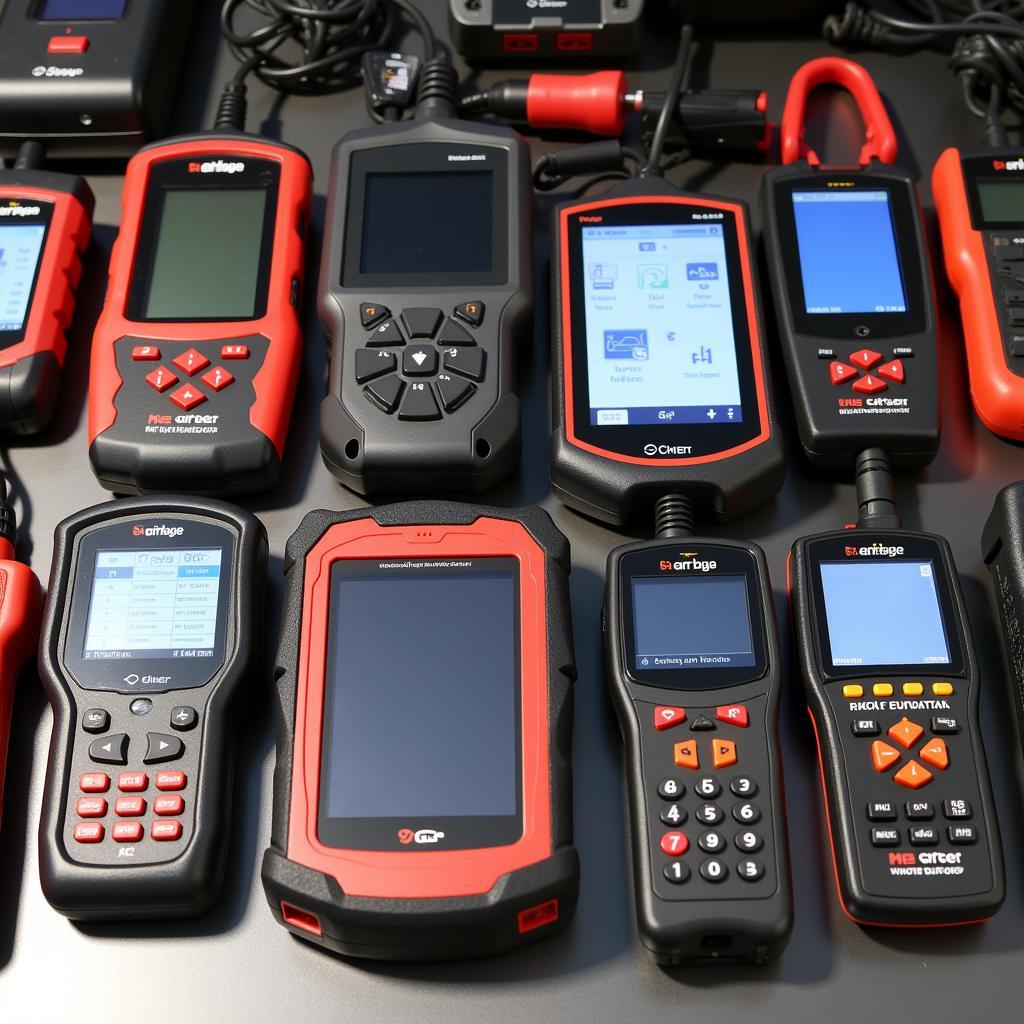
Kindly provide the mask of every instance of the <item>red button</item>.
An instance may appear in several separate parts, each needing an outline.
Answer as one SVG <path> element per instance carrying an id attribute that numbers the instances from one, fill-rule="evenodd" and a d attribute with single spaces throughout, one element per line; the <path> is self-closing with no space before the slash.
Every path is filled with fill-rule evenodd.
<path id="1" fill-rule="evenodd" d="M 192 348 L 174 358 L 173 364 L 190 376 L 204 369 L 210 365 L 210 360 L 197 350 Z"/>
<path id="2" fill-rule="evenodd" d="M 218 392 L 232 383 L 235 379 L 232 374 L 222 367 L 217 367 L 210 370 L 202 376 L 201 380 L 214 390 Z"/>
<path id="3" fill-rule="evenodd" d="M 160 348 L 150 345 L 137 346 L 132 349 L 131 358 L 135 361 L 155 361 L 161 359 Z"/>
<path id="4" fill-rule="evenodd" d="M 171 401 L 187 412 L 206 401 L 206 396 L 195 387 L 188 385 L 184 385 L 169 396 Z"/>
<path id="5" fill-rule="evenodd" d="M 102 824 L 93 822 L 94 823 L 80 823 L 75 826 L 72 833 L 75 840 L 80 843 L 97 843 L 102 841 L 105 831 Z"/>
<path id="6" fill-rule="evenodd" d="M 717 720 L 742 728 L 747 728 L 749 724 L 749 720 L 747 708 L 742 705 L 727 705 L 725 706 L 719 706 L 716 710 L 716 716 Z"/>
<path id="7" fill-rule="evenodd" d="M 52 54 L 82 54 L 88 50 L 90 41 L 88 37 L 82 36 L 53 36 L 48 42 L 48 52 Z"/>
<path id="8" fill-rule="evenodd" d="M 153 821 L 150 830 L 150 835 L 153 840 L 158 841 L 174 841 L 180 839 L 182 832 L 182 827 L 180 821 Z"/>
<path id="9" fill-rule="evenodd" d="M 664 834 L 661 838 L 660 845 L 662 852 L 670 856 L 681 856 L 687 852 L 689 845 L 689 840 L 683 832 L 673 831 Z"/>
<path id="10" fill-rule="evenodd" d="M 877 373 L 879 377 L 896 384 L 903 384 L 905 380 L 905 370 L 902 361 L 897 359 L 890 362 L 878 368 Z"/>
<path id="11" fill-rule="evenodd" d="M 234 345 L 226 345 L 221 347 L 220 357 L 225 360 L 238 359 L 248 359 L 250 354 L 248 345 L 236 344 Z"/>
<path id="12" fill-rule="evenodd" d="M 145 813 L 146 801 L 141 797 L 135 796 L 118 798 L 115 803 L 115 812 L 118 816 L 129 817 L 139 816 Z"/>
<path id="13" fill-rule="evenodd" d="M 121 772 L 118 778 L 118 789 L 124 792 L 140 792 L 145 790 L 148 785 L 148 778 L 145 772 Z"/>
<path id="14" fill-rule="evenodd" d="M 158 790 L 165 791 L 178 791 L 184 789 L 186 784 L 187 779 L 185 773 L 181 771 L 163 771 L 157 773 L 155 777 L 155 785 Z"/>
<path id="15" fill-rule="evenodd" d="M 659 731 L 665 730 L 680 724 L 686 719 L 686 710 L 680 707 L 668 706 L 657 706 L 654 711 L 653 718 L 654 728 Z"/>
<path id="16" fill-rule="evenodd" d="M 155 814 L 162 816 L 176 816 L 182 814 L 184 810 L 184 799 L 179 795 L 174 795 L 157 797 L 153 802 L 153 809 Z"/>
<path id="17" fill-rule="evenodd" d="M 829 367 L 830 380 L 833 385 L 839 385 L 844 383 L 852 378 L 857 376 L 857 371 L 848 365 L 834 360 Z"/>
<path id="18" fill-rule="evenodd" d="M 86 773 L 81 776 L 79 784 L 81 791 L 88 793 L 100 793 L 105 792 L 109 789 L 110 779 L 105 773 Z"/>
<path id="19" fill-rule="evenodd" d="M 103 817 L 107 812 L 107 801 L 101 797 L 83 797 L 78 800 L 77 807 L 77 815 L 84 818 Z"/>
<path id="20" fill-rule="evenodd" d="M 178 382 L 180 378 L 166 367 L 162 366 L 157 369 L 149 373 L 145 378 L 148 384 L 159 392 L 163 392 Z"/>
<path id="21" fill-rule="evenodd" d="M 138 842 L 142 840 L 144 833 L 144 829 L 142 824 L 138 822 L 126 821 L 118 821 L 113 824 L 111 834 L 115 842 L 126 843 Z"/>
<path id="22" fill-rule="evenodd" d="M 885 382 L 870 374 L 867 374 L 853 383 L 852 388 L 853 391 L 865 394 L 874 394 L 878 392 L 886 390 L 888 386 Z"/>
<path id="23" fill-rule="evenodd" d="M 849 357 L 849 361 L 863 370 L 869 370 L 884 359 L 882 354 L 872 350 L 866 349 L 862 349 L 855 352 Z"/>

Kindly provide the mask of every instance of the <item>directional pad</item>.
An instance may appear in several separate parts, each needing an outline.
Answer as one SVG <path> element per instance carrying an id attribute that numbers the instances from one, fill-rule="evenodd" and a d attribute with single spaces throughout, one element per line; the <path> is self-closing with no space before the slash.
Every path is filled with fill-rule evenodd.
<path id="1" fill-rule="evenodd" d="M 398 414 L 399 420 L 424 421 L 441 419 L 441 412 L 430 385 L 426 383 L 415 383 L 408 386 Z"/>
<path id="2" fill-rule="evenodd" d="M 413 377 L 420 376 L 432 376 L 437 372 L 438 362 L 438 355 L 436 349 L 423 346 L 409 347 L 404 351 L 402 369 L 404 375 Z"/>
<path id="3" fill-rule="evenodd" d="M 888 729 L 888 736 L 908 750 L 913 747 L 924 733 L 924 728 L 905 717 Z"/>
<path id="4" fill-rule="evenodd" d="M 882 361 L 883 357 L 881 353 L 868 349 L 861 349 L 851 354 L 848 360 L 861 370 L 867 371 Z"/>
<path id="5" fill-rule="evenodd" d="M 172 363 L 185 373 L 190 376 L 204 369 L 210 365 L 210 360 L 196 349 L 192 348 L 174 358 Z"/>
<path id="6" fill-rule="evenodd" d="M 402 315 L 402 320 L 411 338 L 432 338 L 436 332 L 442 317 L 442 311 L 437 308 L 426 308 L 416 307 L 403 310 Z"/>
<path id="7" fill-rule="evenodd" d="M 852 386 L 853 391 L 864 394 L 874 394 L 887 389 L 887 384 L 877 377 L 871 374 L 867 374 L 854 382 Z"/>
<path id="8" fill-rule="evenodd" d="M 848 381 L 857 376 L 857 370 L 848 365 L 838 361 L 833 361 L 829 366 L 829 372 L 830 380 L 833 385 L 840 385 Z"/>

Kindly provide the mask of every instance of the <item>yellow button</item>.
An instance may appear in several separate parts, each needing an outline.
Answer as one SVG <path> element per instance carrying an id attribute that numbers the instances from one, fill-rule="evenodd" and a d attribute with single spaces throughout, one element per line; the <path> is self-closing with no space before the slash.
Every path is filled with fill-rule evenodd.
<path id="1" fill-rule="evenodd" d="M 863 687 L 858 684 L 847 684 L 843 686 L 842 694 L 845 698 L 854 699 L 859 698 L 863 696 Z"/>
<path id="2" fill-rule="evenodd" d="M 873 694 L 877 697 L 888 697 L 892 696 L 894 691 L 892 683 L 877 683 L 873 685 Z"/>
<path id="3" fill-rule="evenodd" d="M 923 693 L 923 684 L 919 682 L 908 682 L 903 684 L 903 694 L 906 696 L 921 696 Z"/>
<path id="4" fill-rule="evenodd" d="M 953 685 L 949 682 L 937 682 L 932 684 L 932 691 L 935 696 L 949 696 L 953 694 Z"/>

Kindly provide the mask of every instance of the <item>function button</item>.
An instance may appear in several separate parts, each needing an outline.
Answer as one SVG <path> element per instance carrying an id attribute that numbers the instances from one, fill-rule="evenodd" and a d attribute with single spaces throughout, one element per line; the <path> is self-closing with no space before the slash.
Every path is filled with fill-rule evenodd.
<path id="1" fill-rule="evenodd" d="M 713 768 L 719 769 L 731 766 L 737 763 L 737 751 L 735 742 L 723 739 L 715 738 L 712 742 Z"/>
<path id="2" fill-rule="evenodd" d="M 81 774 L 79 782 L 79 787 L 82 792 L 89 793 L 100 793 L 108 791 L 110 784 L 110 777 L 104 773 L 96 772 Z"/>
<path id="3" fill-rule="evenodd" d="M 952 696 L 954 691 L 953 685 L 947 681 L 933 683 L 932 688 L 933 695 L 938 696 Z"/>
<path id="4" fill-rule="evenodd" d="M 942 806 L 944 817 L 948 820 L 962 820 L 972 818 L 972 808 L 968 801 L 961 799 L 950 799 L 944 801 Z"/>
<path id="5" fill-rule="evenodd" d="M 916 846 L 930 846 L 937 845 L 939 841 L 938 830 L 933 826 L 918 826 L 910 829 L 909 836 L 911 845 Z"/>
<path id="6" fill-rule="evenodd" d="M 724 814 L 720 807 L 714 804 L 707 803 L 700 806 L 695 810 L 694 815 L 695 819 L 705 825 L 710 826 L 716 825 L 722 822 L 724 818 Z"/>
<path id="7" fill-rule="evenodd" d="M 663 853 L 669 856 L 676 857 L 680 856 L 686 853 L 689 847 L 689 841 L 687 837 L 684 833 L 677 831 L 671 831 L 662 835 L 659 844 Z"/>
<path id="8" fill-rule="evenodd" d="M 115 734 L 92 741 L 89 747 L 89 756 L 92 761 L 103 764 L 120 765 L 126 765 L 129 742 L 129 737 L 125 734 Z"/>
<path id="9" fill-rule="evenodd" d="M 154 820 L 150 826 L 150 836 L 155 841 L 175 841 L 181 838 L 182 832 L 182 827 L 180 822 L 175 820 Z"/>
<path id="10" fill-rule="evenodd" d="M 678 766 L 693 770 L 699 769 L 699 760 L 697 746 L 697 741 L 692 739 L 675 744 L 673 749 L 674 757 L 674 763 Z"/>
<path id="11" fill-rule="evenodd" d="M 142 345 L 133 347 L 130 358 L 134 361 L 158 361 L 161 357 L 160 349 L 156 346 L 152 345 Z"/>
<path id="12" fill-rule="evenodd" d="M 364 328 L 369 328 L 391 314 L 388 308 L 378 303 L 369 302 L 360 304 L 360 317 L 361 323 Z"/>
<path id="13" fill-rule="evenodd" d="M 1000 262 L 1024 260 L 1024 246 L 1012 244 L 1006 244 L 995 246 L 995 253 Z"/>
<path id="14" fill-rule="evenodd" d="M 715 723 L 706 715 L 700 714 L 690 724 L 690 731 L 708 731 L 716 729 Z"/>
<path id="15" fill-rule="evenodd" d="M 852 390 L 858 393 L 872 395 L 888 389 L 888 385 L 883 380 L 871 374 L 867 374 L 861 377 L 853 383 Z"/>
<path id="16" fill-rule="evenodd" d="M 658 706 L 654 708 L 653 717 L 653 722 L 654 728 L 658 731 L 663 731 L 681 724 L 686 718 L 686 712 L 684 708 L 671 706 Z"/>
<path id="17" fill-rule="evenodd" d="M 449 371 L 454 372 L 478 382 L 483 380 L 484 376 L 485 354 L 484 350 L 479 348 L 453 348 L 445 351 L 444 358 L 444 368 Z"/>
<path id="18" fill-rule="evenodd" d="M 407 376 L 432 376 L 437 372 L 438 358 L 436 349 L 419 346 L 406 349 L 403 354 L 402 372 Z"/>
<path id="19" fill-rule="evenodd" d="M 760 835 L 753 831 L 748 830 L 737 833 L 734 839 L 735 846 L 740 850 L 744 852 L 750 853 L 758 851 L 763 846 L 763 841 Z"/>
<path id="20" fill-rule="evenodd" d="M 152 709 L 152 701 L 148 698 L 141 697 L 133 700 L 129 705 L 129 709 L 132 714 L 140 717 L 149 713 Z"/>
<path id="21" fill-rule="evenodd" d="M 172 728 L 178 731 L 188 731 L 195 727 L 198 721 L 198 714 L 195 708 L 188 706 L 180 706 L 172 709 L 170 716 L 170 724 Z"/>
<path id="22" fill-rule="evenodd" d="M 758 791 L 758 787 L 755 781 L 749 777 L 743 776 L 738 776 L 731 781 L 729 789 L 734 795 L 742 797 L 752 797 L 756 795 Z"/>
<path id="23" fill-rule="evenodd" d="M 727 845 L 725 838 L 719 833 L 714 831 L 710 831 L 701 835 L 698 841 L 698 845 L 702 851 L 711 854 L 716 854 L 721 852 Z"/>
<path id="24" fill-rule="evenodd" d="M 176 405 L 186 411 L 190 410 L 205 402 L 207 398 L 200 390 L 189 385 L 184 385 L 169 396 L 171 401 Z"/>
<path id="25" fill-rule="evenodd" d="M 734 806 L 731 812 L 733 819 L 740 824 L 753 824 L 760 820 L 761 814 L 758 808 L 754 805 L 750 803 L 742 803 Z"/>
<path id="26" fill-rule="evenodd" d="M 959 725 L 957 719 L 949 716 L 936 716 L 931 718 L 930 725 L 931 732 L 934 734 L 955 734 L 959 732 Z"/>
<path id="27" fill-rule="evenodd" d="M 900 752 L 884 741 L 876 740 L 871 744 L 871 757 L 874 768 L 878 772 L 885 772 L 900 760 Z"/>
<path id="28" fill-rule="evenodd" d="M 900 785 L 915 790 L 922 787 L 931 781 L 933 777 L 929 771 L 912 759 L 893 776 L 894 781 Z"/>
<path id="29" fill-rule="evenodd" d="M 1011 327 L 1024 327 L 1024 308 L 1020 307 L 1009 307 L 1007 311 L 1007 321 Z"/>
<path id="30" fill-rule="evenodd" d="M 845 684 L 842 689 L 843 697 L 849 699 L 857 699 L 863 697 L 864 693 L 863 687 L 859 684 Z"/>
<path id="31" fill-rule="evenodd" d="M 896 806 L 893 801 L 870 801 L 867 806 L 867 818 L 871 821 L 893 821 L 897 820 L 898 814 Z"/>
<path id="32" fill-rule="evenodd" d="M 925 801 L 907 801 L 904 806 L 905 814 L 908 820 L 932 820 L 935 814 L 933 805 Z"/>
<path id="33" fill-rule="evenodd" d="M 663 870 L 663 875 L 666 880 L 673 884 L 683 884 L 690 878 L 691 872 L 690 868 L 684 861 L 674 860 L 665 866 Z"/>
<path id="34" fill-rule="evenodd" d="M 65 35 L 61 36 L 54 36 L 49 39 L 47 51 L 50 54 L 70 55 L 75 54 L 84 54 L 89 49 L 90 41 L 87 36 L 80 36 Z"/>
<path id="35" fill-rule="evenodd" d="M 148 384 L 160 393 L 162 393 L 179 381 L 179 377 L 166 367 L 162 366 L 148 373 L 145 378 Z"/>
<path id="36" fill-rule="evenodd" d="M 396 407 L 405 386 L 404 382 L 394 373 L 378 380 L 364 388 L 364 393 L 374 404 L 387 413 L 392 413 Z"/>
<path id="37" fill-rule="evenodd" d="M 1009 341 L 1010 355 L 1016 358 L 1024 357 L 1024 335 L 1016 334 L 1010 336 Z"/>
<path id="38" fill-rule="evenodd" d="M 192 348 L 178 355 L 172 360 L 173 364 L 185 373 L 190 376 L 205 369 L 210 365 L 210 360 L 196 349 Z"/>
<path id="39" fill-rule="evenodd" d="M 662 810 L 659 816 L 662 823 L 671 827 L 678 826 L 686 822 L 687 817 L 687 811 L 677 803 L 673 803 Z"/>
<path id="40" fill-rule="evenodd" d="M 894 689 L 892 684 L 887 682 L 874 683 L 872 689 L 873 696 L 878 697 L 889 697 L 893 696 Z"/>
<path id="41" fill-rule="evenodd" d="M 698 795 L 708 800 L 717 798 L 721 794 L 722 790 L 721 785 L 714 777 L 706 776 L 699 779 L 694 786 L 694 792 Z"/>
<path id="42" fill-rule="evenodd" d="M 475 300 L 459 304 L 455 310 L 455 315 L 472 326 L 477 327 L 483 322 L 485 311 L 485 305 L 481 302 Z"/>
<path id="43" fill-rule="evenodd" d="M 979 831 L 974 825 L 955 825 L 947 827 L 947 835 L 950 842 L 955 845 L 972 845 L 978 842 L 979 836 Z"/>
<path id="44" fill-rule="evenodd" d="M 79 798 L 76 809 L 78 816 L 84 818 L 96 818 L 105 816 L 107 812 L 108 806 L 106 799 L 96 796 Z"/>
<path id="45" fill-rule="evenodd" d="M 879 827 L 871 829 L 871 842 L 874 847 L 892 847 L 899 846 L 901 841 L 901 837 L 899 829 L 894 827 Z"/>
<path id="46" fill-rule="evenodd" d="M 827 359 L 835 359 L 835 350 L 831 348 L 818 347 L 817 352 L 817 358 L 822 360 Z"/>
<path id="47" fill-rule="evenodd" d="M 724 881 L 728 874 L 728 869 L 724 863 L 718 860 L 707 860 L 702 863 L 699 870 L 702 877 L 706 880 L 713 883 L 718 883 Z"/>
<path id="48" fill-rule="evenodd" d="M 879 367 L 876 372 L 879 377 L 891 383 L 900 384 L 904 384 L 906 375 L 904 366 L 901 360 L 895 359 Z"/>
<path id="49" fill-rule="evenodd" d="M 162 771 L 157 773 L 155 777 L 155 784 L 157 790 L 164 791 L 179 791 L 185 788 L 187 782 L 187 778 L 184 772 L 175 770 L 173 771 Z"/>
<path id="50" fill-rule="evenodd" d="M 202 382 L 211 388 L 217 393 L 234 382 L 235 378 L 231 373 L 224 368 L 218 366 L 207 371 L 201 378 Z"/>
<path id="51" fill-rule="evenodd" d="M 737 864 L 737 873 L 740 878 L 748 882 L 755 882 L 761 879 L 765 873 L 764 865 L 759 861 L 755 859 L 746 859 Z"/>
<path id="52" fill-rule="evenodd" d="M 441 309 L 429 307 L 414 307 L 403 310 L 401 316 L 404 325 L 411 338 L 433 338 L 437 330 L 443 315 Z"/>
<path id="53" fill-rule="evenodd" d="M 244 360 L 249 358 L 250 354 L 248 346 L 243 344 L 230 344 L 221 346 L 220 355 L 221 360 Z"/>
<path id="54" fill-rule="evenodd" d="M 118 778 L 117 787 L 121 792 L 142 792 L 146 790 L 148 786 L 148 777 L 146 773 L 142 772 L 121 772 Z"/>
<path id="55" fill-rule="evenodd" d="M 389 319 L 374 328 L 366 340 L 367 345 L 376 347 L 401 346 L 405 344 L 405 340 L 395 320 Z"/>
<path id="56" fill-rule="evenodd" d="M 851 729 L 854 736 L 859 736 L 863 737 L 872 736 L 876 736 L 880 734 L 880 726 L 878 721 L 873 719 L 856 719 L 851 724 Z"/>
<path id="57" fill-rule="evenodd" d="M 143 840 L 144 830 L 143 826 L 140 822 L 130 821 L 117 821 L 112 824 L 111 835 L 115 842 L 124 843 L 134 843 Z"/>
<path id="58" fill-rule="evenodd" d="M 884 358 L 882 354 L 873 350 L 863 348 L 852 353 L 849 358 L 849 362 L 853 364 L 860 369 L 866 371 L 880 363 Z"/>
<path id="59" fill-rule="evenodd" d="M 749 717 L 747 709 L 744 705 L 736 704 L 732 705 L 720 706 L 716 708 L 716 720 L 741 728 L 747 728 L 749 724 Z"/>
<path id="60" fill-rule="evenodd" d="M 946 770 L 949 765 L 949 755 L 945 741 L 937 737 L 932 739 L 921 748 L 918 754 L 919 758 L 927 764 L 940 770 Z"/>
<path id="61" fill-rule="evenodd" d="M 902 692 L 904 696 L 917 697 L 922 696 L 924 691 L 923 683 L 918 682 L 905 682 L 902 687 Z"/>
<path id="62" fill-rule="evenodd" d="M 456 320 L 449 318 L 445 323 L 437 339 L 438 344 L 444 346 L 452 345 L 457 346 L 471 346 L 477 343 L 471 334 L 460 324 Z"/>
<path id="63" fill-rule="evenodd" d="M 845 383 L 853 378 L 857 377 L 857 370 L 847 364 L 837 361 L 833 361 L 829 366 L 829 377 L 832 384 L 837 386 Z"/>
<path id="64" fill-rule="evenodd" d="M 442 414 L 429 384 L 421 383 L 410 383 L 407 389 L 398 414 L 399 420 L 412 421 L 426 421 L 440 419 Z"/>
<path id="65" fill-rule="evenodd" d="M 677 780 L 673 778 L 665 778 L 659 784 L 657 790 L 659 796 L 664 800 L 673 801 L 680 799 L 685 795 L 685 787 Z"/>
<path id="66" fill-rule="evenodd" d="M 108 712 L 102 709 L 90 709 L 83 714 L 82 721 L 82 727 L 86 732 L 93 733 L 99 733 L 104 732 L 110 727 L 110 716 Z"/>
<path id="67" fill-rule="evenodd" d="M 144 798 L 140 796 L 126 796 L 118 798 L 115 802 L 114 813 L 120 817 L 137 817 L 144 814 L 146 809 L 146 802 Z"/>
<path id="68" fill-rule="evenodd" d="M 894 358 L 914 358 L 914 348 L 907 346 L 898 346 L 893 349 Z"/>
<path id="69" fill-rule="evenodd" d="M 391 373 L 397 371 L 397 358 L 394 353 L 383 349 L 361 348 L 355 352 L 354 362 L 356 383 L 363 384 L 387 373 Z"/>
<path id="70" fill-rule="evenodd" d="M 184 809 L 184 800 L 180 795 L 176 794 L 165 796 L 161 796 L 154 799 L 153 804 L 153 810 L 156 815 L 161 816 L 177 816 L 183 813 Z"/>
<path id="71" fill-rule="evenodd" d="M 924 733 L 924 728 L 905 717 L 888 729 L 888 736 L 906 749 L 913 747 Z"/>
<path id="72" fill-rule="evenodd" d="M 149 764 L 161 763 L 179 758 L 184 754 L 184 746 L 181 740 L 174 736 L 150 732 L 147 736 L 147 750 L 142 762 Z"/>
<path id="73" fill-rule="evenodd" d="M 97 822 L 84 822 L 75 825 L 72 832 L 73 837 L 76 842 L 84 844 L 92 844 L 102 842 L 105 832 L 103 825 Z"/>
<path id="74" fill-rule="evenodd" d="M 443 374 L 438 377 L 436 384 L 438 394 L 444 407 L 447 412 L 453 412 L 458 408 L 476 392 L 476 386 L 467 381 L 455 379 L 447 375 Z"/>

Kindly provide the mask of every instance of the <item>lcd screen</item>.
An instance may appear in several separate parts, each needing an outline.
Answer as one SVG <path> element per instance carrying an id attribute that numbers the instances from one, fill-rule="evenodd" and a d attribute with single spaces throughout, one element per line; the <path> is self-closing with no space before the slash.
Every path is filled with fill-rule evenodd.
<path id="1" fill-rule="evenodd" d="M 0 227 L 0 331 L 22 331 L 32 294 L 46 230 L 46 224 L 31 224 L 25 225 L 7 224 Z"/>
<path id="2" fill-rule="evenodd" d="M 743 416 L 724 229 L 720 223 L 582 227 L 582 238 L 590 424 L 594 426 L 624 426 L 640 424 L 722 424 L 742 422 Z"/>
<path id="3" fill-rule="evenodd" d="M 68 22 L 102 20 L 117 20 L 123 17 L 127 6 L 127 0 L 41 0 L 35 15 L 37 19 L 45 21 L 63 21 Z"/>
<path id="4" fill-rule="evenodd" d="M 932 561 L 895 560 L 884 562 L 823 562 L 820 567 L 831 659 L 834 668 L 850 667 L 948 665 L 951 661 L 949 642 L 942 614 Z"/>
<path id="5" fill-rule="evenodd" d="M 977 190 L 983 218 L 986 222 L 997 223 L 1024 223 L 1024 180 L 1013 179 L 1000 181 L 978 181 Z"/>
<path id="6" fill-rule="evenodd" d="M 741 574 L 701 577 L 640 578 L 632 580 L 635 669 L 641 671 L 661 669 L 701 669 L 751 667 L 757 664 L 755 652 L 746 580 Z"/>
<path id="7" fill-rule="evenodd" d="M 885 190 L 845 191 L 810 190 L 794 192 L 792 198 L 806 314 L 858 314 L 903 313 L 907 311 L 907 300 L 897 247 L 890 196 Z"/>

